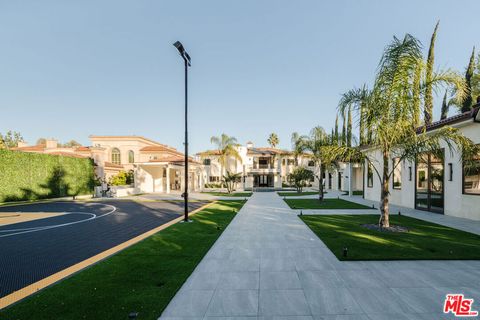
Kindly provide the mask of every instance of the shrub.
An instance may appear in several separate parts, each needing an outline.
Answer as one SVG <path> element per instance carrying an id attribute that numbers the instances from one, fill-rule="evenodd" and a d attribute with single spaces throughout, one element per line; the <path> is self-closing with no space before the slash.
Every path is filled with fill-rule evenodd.
<path id="1" fill-rule="evenodd" d="M 129 185 L 134 183 L 134 175 L 133 170 L 129 170 L 128 172 L 124 171 L 120 171 L 117 175 L 110 177 L 109 182 L 110 185 L 117 186 Z"/>
<path id="2" fill-rule="evenodd" d="M 94 174 L 94 164 L 92 159 L 70 157 L 54 155 L 30 153 L 6 150 L 0 150 L 0 202 L 8 201 L 31 200 L 46 198 L 69 196 L 73 196 L 92 193 L 95 181 Z"/>
<path id="3" fill-rule="evenodd" d="M 304 187 L 308 185 L 311 185 L 310 182 L 314 177 L 314 176 L 313 172 L 303 167 L 297 167 L 293 172 L 288 175 L 288 179 L 291 185 L 295 187 L 297 191 L 301 193 Z"/>

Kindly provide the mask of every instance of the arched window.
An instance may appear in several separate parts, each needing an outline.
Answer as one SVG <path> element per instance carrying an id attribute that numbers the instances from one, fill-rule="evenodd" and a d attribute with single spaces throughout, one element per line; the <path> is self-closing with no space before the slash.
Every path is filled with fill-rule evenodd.
<path id="1" fill-rule="evenodd" d="M 117 148 L 113 148 L 111 152 L 111 162 L 114 164 L 121 164 L 121 159 L 120 150 Z"/>
<path id="2" fill-rule="evenodd" d="M 134 163 L 134 153 L 131 149 L 128 153 L 128 162 L 130 163 Z"/>

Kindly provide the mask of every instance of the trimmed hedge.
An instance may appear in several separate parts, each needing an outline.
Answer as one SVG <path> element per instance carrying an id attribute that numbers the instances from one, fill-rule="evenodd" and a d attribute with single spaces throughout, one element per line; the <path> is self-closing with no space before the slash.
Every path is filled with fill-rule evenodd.
<path id="1" fill-rule="evenodd" d="M 33 153 L 29 153 L 5 150 L 0 150 L 0 202 L 27 200 L 32 200 L 57 197 L 72 196 L 83 194 L 89 194 L 93 192 L 95 180 L 93 159 Z"/>

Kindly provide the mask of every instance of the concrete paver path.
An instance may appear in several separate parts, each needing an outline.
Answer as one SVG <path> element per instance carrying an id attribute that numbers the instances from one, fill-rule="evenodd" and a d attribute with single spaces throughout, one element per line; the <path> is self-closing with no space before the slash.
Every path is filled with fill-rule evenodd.
<path id="1" fill-rule="evenodd" d="M 462 293 L 476 300 L 475 307 L 480 310 L 480 261 L 398 261 L 340 262 L 315 234 L 297 217 L 297 213 L 289 208 L 276 193 L 255 193 L 245 205 L 207 254 L 162 314 L 161 319 L 213 319 L 241 317 L 275 319 L 285 318 L 306 319 L 343 319 L 367 320 L 388 319 L 451 319 L 455 317 L 441 314 L 446 293 Z"/>

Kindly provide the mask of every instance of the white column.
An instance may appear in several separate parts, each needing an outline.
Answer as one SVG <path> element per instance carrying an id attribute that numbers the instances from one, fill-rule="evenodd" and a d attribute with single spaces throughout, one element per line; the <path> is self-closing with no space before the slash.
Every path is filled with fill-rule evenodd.
<path id="1" fill-rule="evenodd" d="M 181 173 L 180 176 L 180 191 L 183 193 L 185 189 L 185 170 L 183 169 L 179 172 Z"/>
<path id="2" fill-rule="evenodd" d="M 353 167 L 351 161 L 348 165 L 349 173 L 349 183 L 348 188 L 349 196 L 353 196 Z"/>
<path id="3" fill-rule="evenodd" d="M 165 170 L 166 170 L 166 193 L 170 193 L 170 169 L 168 165 L 167 166 Z"/>

